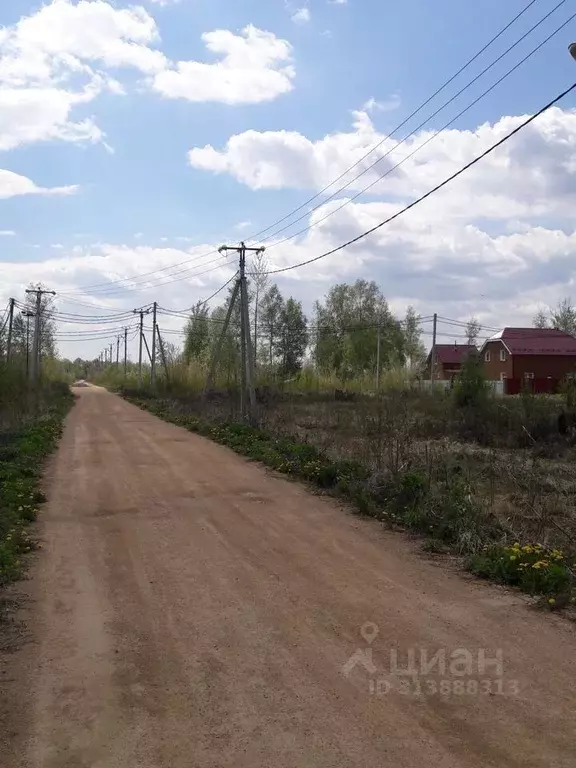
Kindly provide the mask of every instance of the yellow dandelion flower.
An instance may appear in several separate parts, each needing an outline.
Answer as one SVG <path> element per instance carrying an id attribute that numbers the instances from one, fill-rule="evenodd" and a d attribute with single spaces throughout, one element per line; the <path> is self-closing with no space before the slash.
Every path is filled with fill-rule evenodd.
<path id="1" fill-rule="evenodd" d="M 515 555 L 511 555 L 509 559 L 511 560 L 509 561 L 515 561 L 517 559 Z"/>
<path id="2" fill-rule="evenodd" d="M 555 605 L 556 601 L 554 598 L 550 598 L 548 601 L 548 602 L 551 606 Z"/>

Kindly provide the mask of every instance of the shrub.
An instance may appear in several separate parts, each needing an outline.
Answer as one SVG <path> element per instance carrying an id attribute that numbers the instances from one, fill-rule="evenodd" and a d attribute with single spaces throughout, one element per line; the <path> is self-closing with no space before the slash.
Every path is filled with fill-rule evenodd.
<path id="1" fill-rule="evenodd" d="M 458 407 L 476 407 L 482 404 L 487 399 L 489 392 L 489 388 L 487 383 L 482 365 L 478 356 L 470 356 L 463 364 L 459 375 L 456 380 L 453 392 L 455 401 Z"/>
<path id="2" fill-rule="evenodd" d="M 540 594 L 554 596 L 568 592 L 572 586 L 572 574 L 566 562 L 566 555 L 561 551 L 556 549 L 548 552 L 539 544 L 527 544 L 523 546 L 516 542 L 513 546 L 497 545 L 488 546 L 480 553 L 472 557 L 469 564 L 470 569 L 475 575 L 518 587 L 523 591 L 533 595 Z"/>

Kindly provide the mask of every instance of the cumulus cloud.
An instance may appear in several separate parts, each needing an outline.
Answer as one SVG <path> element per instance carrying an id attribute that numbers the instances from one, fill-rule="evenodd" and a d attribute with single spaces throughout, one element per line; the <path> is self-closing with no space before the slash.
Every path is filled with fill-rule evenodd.
<path id="1" fill-rule="evenodd" d="M 75 121 L 70 117 L 74 107 L 93 101 L 104 89 L 121 95 L 123 88 L 119 81 L 99 68 L 131 67 L 150 75 L 165 65 L 165 56 L 148 46 L 159 38 L 154 19 L 142 8 L 117 9 L 102 0 L 82 0 L 76 4 L 66 0 L 55 0 L 10 27 L 3 29 L 0 38 L 0 149 L 10 149 L 26 143 L 54 139 L 75 142 L 99 142 L 105 137 L 92 118 Z"/>
<path id="2" fill-rule="evenodd" d="M 291 46 L 287 41 L 279 39 L 273 34 L 249 25 L 237 35 L 227 30 L 218 30 L 204 34 L 202 38 L 209 52 L 221 57 L 219 61 L 211 63 L 195 61 L 180 61 L 156 74 L 152 81 L 153 88 L 165 98 L 180 98 L 192 101 L 217 101 L 229 104 L 256 103 L 267 101 L 292 90 L 295 70 L 291 62 Z"/>
<path id="3" fill-rule="evenodd" d="M 122 96 L 126 91 L 121 79 L 123 70 L 131 69 L 143 78 L 143 84 L 166 98 L 182 98 L 192 101 L 218 101 L 229 104 L 256 103 L 269 100 L 292 89 L 294 74 L 289 43 L 251 25 L 238 34 L 225 30 L 216 30 L 202 35 L 209 53 L 217 56 L 219 60 L 210 62 L 188 61 L 170 62 L 159 48 L 160 34 L 154 18 L 142 7 L 119 8 L 104 0 L 54 0 L 11 26 L 0 30 L 0 149 L 10 149 L 26 143 L 57 139 L 70 142 L 104 142 L 104 135 L 93 118 L 74 119 L 73 110 L 94 101 L 104 90 Z"/>
<path id="4" fill-rule="evenodd" d="M 17 196 L 28 195 L 70 195 L 75 193 L 78 189 L 77 185 L 47 188 L 38 186 L 31 180 L 26 177 L 7 170 L 0 169 L 0 199 L 5 199 Z M 1 234 L 15 234 L 12 232 L 4 232 Z"/>
<path id="5" fill-rule="evenodd" d="M 553 108 L 487 158 L 437 194 L 353 246 L 300 269 L 281 274 L 279 278 L 310 306 L 315 298 L 334 281 L 363 277 L 378 280 L 398 312 L 410 302 L 426 315 L 439 310 L 443 315 L 464 319 L 474 313 L 489 325 L 529 324 L 539 303 L 554 305 L 559 297 L 576 292 L 576 235 L 573 221 L 576 187 L 576 111 Z M 352 131 L 330 134 L 314 142 L 298 132 L 276 131 L 263 132 L 249 131 L 231 137 L 224 148 L 204 147 L 191 150 L 189 160 L 194 167 L 230 175 L 250 188 L 319 190 L 341 174 L 347 174 L 337 186 L 352 180 L 350 188 L 329 200 L 321 195 L 317 209 L 298 213 L 302 220 L 269 238 L 267 255 L 274 267 L 282 268 L 326 252 L 376 226 L 499 140 L 523 121 L 524 116 L 506 116 L 492 124 L 486 123 L 473 130 L 447 130 L 428 143 L 432 133 L 421 132 L 401 146 L 377 131 L 366 111 L 354 112 Z M 355 182 L 351 179 L 379 156 L 382 162 Z M 353 195 L 376 180 L 369 197 L 350 200 Z M 403 165 L 379 182 L 377 177 L 414 152 Z M 282 239 L 309 225 L 309 231 L 285 243 Z M 383 146 L 367 160 L 360 159 L 380 141 Z M 359 166 L 349 175 L 345 170 L 360 160 Z"/>
<path id="6" fill-rule="evenodd" d="M 493 124 L 483 124 L 475 130 L 447 129 L 434 138 L 430 131 L 421 131 L 402 144 L 378 132 L 366 111 L 353 112 L 352 132 L 332 133 L 314 142 L 298 132 L 280 131 L 261 132 L 250 130 L 231 137 L 224 148 L 219 150 L 209 145 L 191 150 L 187 158 L 193 167 L 217 173 L 227 173 L 251 189 L 278 189 L 287 188 L 319 190 L 344 173 L 344 177 L 330 192 L 350 182 L 347 194 L 359 192 L 371 184 L 370 194 L 400 201 L 409 200 L 425 192 L 515 128 L 524 120 L 523 116 L 505 116 Z M 505 219 L 566 212 L 573 207 L 576 188 L 576 112 L 554 107 L 453 184 L 454 193 L 440 193 L 434 200 L 440 200 L 444 214 L 469 218 L 484 217 Z M 375 145 L 380 145 L 376 151 L 364 158 Z"/>

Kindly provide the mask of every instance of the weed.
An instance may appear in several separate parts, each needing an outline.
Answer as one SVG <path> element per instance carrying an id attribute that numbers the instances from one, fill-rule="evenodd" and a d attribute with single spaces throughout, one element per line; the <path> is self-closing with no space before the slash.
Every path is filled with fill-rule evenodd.
<path id="1" fill-rule="evenodd" d="M 38 488 L 43 460 L 54 448 L 60 436 L 64 417 L 74 401 L 68 387 L 53 390 L 50 399 L 50 404 L 35 421 L 18 430 L 2 436 L 4 443 L 0 455 L 0 587 L 18 578 L 22 571 L 24 556 L 34 548 L 34 543 L 27 533 L 27 528 L 35 518 L 39 507 L 46 499 Z"/>

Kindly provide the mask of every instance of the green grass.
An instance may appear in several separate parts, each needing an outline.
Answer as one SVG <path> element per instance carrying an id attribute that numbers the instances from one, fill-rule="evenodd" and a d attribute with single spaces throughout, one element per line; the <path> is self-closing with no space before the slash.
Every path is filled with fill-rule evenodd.
<path id="1" fill-rule="evenodd" d="M 24 558 L 35 546 L 29 535 L 29 526 L 35 520 L 39 507 L 45 500 L 39 488 L 44 459 L 54 450 L 60 437 L 64 418 L 73 402 L 73 397 L 68 388 L 60 388 L 53 393 L 50 404 L 35 421 L 10 433 L 0 434 L 0 587 L 20 577 L 24 567 Z"/>

